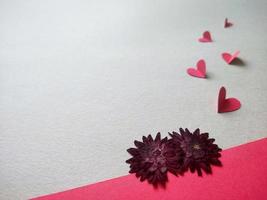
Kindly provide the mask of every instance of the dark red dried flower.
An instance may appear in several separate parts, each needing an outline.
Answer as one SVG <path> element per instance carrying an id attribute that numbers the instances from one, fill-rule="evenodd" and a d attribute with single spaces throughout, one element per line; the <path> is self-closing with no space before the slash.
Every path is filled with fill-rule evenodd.
<path id="1" fill-rule="evenodd" d="M 146 180 L 155 186 L 159 184 L 164 186 L 168 179 L 167 174 L 168 171 L 176 175 L 181 171 L 180 167 L 182 163 L 182 151 L 180 147 L 169 141 L 166 137 L 162 139 L 160 133 L 158 133 L 154 140 L 151 135 L 146 136 L 148 137 L 143 136 L 143 142 L 138 141 L 134 141 L 134 143 L 137 148 L 129 148 L 127 152 L 133 156 L 125 162 L 130 164 L 130 169 L 129 173 L 136 173 L 136 176 L 141 178 L 139 179 L 142 181 Z"/>
<path id="2" fill-rule="evenodd" d="M 219 159 L 221 155 L 219 152 L 222 150 L 214 143 L 215 139 L 209 137 L 209 133 L 200 133 L 200 129 L 196 129 L 192 134 L 188 129 L 183 130 L 181 127 L 180 130 L 180 134 L 176 132 L 170 133 L 171 138 L 170 140 L 180 146 L 184 152 L 184 156 L 183 167 L 186 172 L 189 168 L 193 174 L 197 170 L 198 175 L 202 177 L 202 170 L 208 174 L 212 173 L 211 165 L 221 166 L 222 165 Z"/>

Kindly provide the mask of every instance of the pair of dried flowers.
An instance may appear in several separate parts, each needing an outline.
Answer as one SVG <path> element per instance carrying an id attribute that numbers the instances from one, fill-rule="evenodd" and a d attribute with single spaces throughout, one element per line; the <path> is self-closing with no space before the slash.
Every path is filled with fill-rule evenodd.
<path id="1" fill-rule="evenodd" d="M 180 128 L 180 133 L 175 132 L 169 133 L 171 138 L 162 138 L 159 132 L 154 140 L 150 134 L 147 137 L 143 136 L 142 141 L 134 141 L 136 148 L 129 148 L 127 152 L 133 156 L 125 162 L 131 165 L 129 173 L 135 173 L 138 178 L 142 181 L 146 180 L 155 186 L 160 185 L 165 185 L 168 180 L 167 175 L 167 171 L 177 176 L 180 175 L 189 170 L 193 173 L 196 171 L 199 176 L 202 176 L 202 170 L 208 174 L 212 173 L 211 165 L 221 166 L 222 165 L 219 159 L 221 149 L 214 143 L 215 139 L 209 137 L 209 133 L 200 133 L 200 129 L 197 129 L 192 133 L 187 129 Z"/>

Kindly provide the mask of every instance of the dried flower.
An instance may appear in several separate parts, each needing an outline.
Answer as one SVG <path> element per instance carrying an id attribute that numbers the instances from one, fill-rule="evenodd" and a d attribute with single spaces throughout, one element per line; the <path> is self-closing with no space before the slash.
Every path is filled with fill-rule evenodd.
<path id="1" fill-rule="evenodd" d="M 180 130 L 180 134 L 176 132 L 170 133 L 171 138 L 170 140 L 178 146 L 180 146 L 184 153 L 183 167 L 186 172 L 189 168 L 193 174 L 197 170 L 198 175 L 202 177 L 202 170 L 208 174 L 212 173 L 211 165 L 221 166 L 222 165 L 219 159 L 221 155 L 219 152 L 222 150 L 214 143 L 215 139 L 209 137 L 209 133 L 200 133 L 200 129 L 196 129 L 192 134 L 188 129 L 183 130 L 181 127 Z"/>
<path id="2" fill-rule="evenodd" d="M 158 133 L 154 140 L 150 134 L 146 137 L 143 135 L 142 142 L 138 141 L 134 141 L 136 148 L 129 148 L 127 152 L 133 156 L 125 162 L 130 164 L 130 169 L 129 173 L 136 173 L 136 176 L 141 178 L 139 179 L 142 181 L 146 180 L 150 183 L 156 186 L 157 184 L 164 185 L 168 181 L 167 174 L 168 171 L 176 175 L 181 172 L 182 156 L 182 151 L 180 147 L 169 141 L 166 137 L 162 139 L 160 133 Z"/>

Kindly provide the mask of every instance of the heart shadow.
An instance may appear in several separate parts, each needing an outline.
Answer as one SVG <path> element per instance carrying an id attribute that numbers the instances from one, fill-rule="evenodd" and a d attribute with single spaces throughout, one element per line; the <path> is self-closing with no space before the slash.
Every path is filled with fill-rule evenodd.
<path id="1" fill-rule="evenodd" d="M 241 66 L 246 66 L 245 60 L 244 62 L 242 59 L 241 59 L 237 57 L 237 58 L 234 59 L 230 64 L 230 65 Z"/>

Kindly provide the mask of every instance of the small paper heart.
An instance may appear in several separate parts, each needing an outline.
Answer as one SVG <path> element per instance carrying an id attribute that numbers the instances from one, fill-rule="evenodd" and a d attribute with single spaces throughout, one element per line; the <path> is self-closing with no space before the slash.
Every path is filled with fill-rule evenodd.
<path id="1" fill-rule="evenodd" d="M 225 52 L 226 53 L 222 53 L 222 57 L 225 61 L 226 63 L 230 64 L 233 60 L 237 58 L 240 52 L 241 51 L 236 51 L 235 53 L 231 55 L 232 54 Z"/>
<path id="2" fill-rule="evenodd" d="M 219 91 L 218 100 L 218 113 L 232 112 L 233 111 L 240 109 L 241 105 L 240 101 L 238 99 L 234 98 L 226 98 L 226 91 L 225 87 L 221 87 Z"/>
<path id="3" fill-rule="evenodd" d="M 200 43 L 201 42 L 212 42 L 212 40 L 211 35 L 209 31 L 205 31 L 202 36 L 203 37 L 198 39 Z"/>
<path id="4" fill-rule="evenodd" d="M 231 22 L 230 23 L 226 17 L 224 24 L 224 28 L 227 28 L 232 26 L 233 24 Z"/>
<path id="5" fill-rule="evenodd" d="M 196 70 L 195 68 L 189 68 L 187 69 L 187 73 L 192 76 L 200 78 L 206 78 L 206 64 L 204 59 L 202 59 L 197 62 L 197 66 Z"/>

